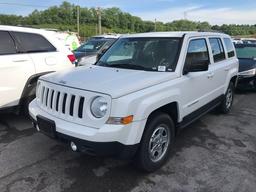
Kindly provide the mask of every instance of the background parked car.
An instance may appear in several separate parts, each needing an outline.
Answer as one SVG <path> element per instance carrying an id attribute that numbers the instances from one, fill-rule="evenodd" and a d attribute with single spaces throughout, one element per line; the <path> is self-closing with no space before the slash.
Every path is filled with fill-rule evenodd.
<path id="1" fill-rule="evenodd" d="M 237 44 L 235 45 L 237 54 L 239 61 L 239 82 L 238 87 L 241 88 L 256 88 L 256 44 Z"/>
<path id="2" fill-rule="evenodd" d="M 18 27 L 0 25 L 0 98 L 0 110 L 8 109 L 19 106 L 23 106 L 26 112 L 28 103 L 35 97 L 35 88 L 39 77 L 47 73 L 69 68 L 73 67 L 72 63 L 75 59 L 74 54 L 60 41 L 56 38 L 55 34 L 56 32 L 37 29 Z"/>
<path id="3" fill-rule="evenodd" d="M 254 38 L 245 38 L 241 41 L 243 41 L 243 43 L 248 44 L 255 44 L 256 46 L 256 39 Z"/>
<path id="4" fill-rule="evenodd" d="M 80 66 L 91 65 L 95 63 L 98 54 L 107 49 L 121 36 L 119 35 L 101 35 L 99 36 L 95 36 L 83 44 L 77 49 L 74 52 L 75 55 L 77 60 L 77 65 Z"/>

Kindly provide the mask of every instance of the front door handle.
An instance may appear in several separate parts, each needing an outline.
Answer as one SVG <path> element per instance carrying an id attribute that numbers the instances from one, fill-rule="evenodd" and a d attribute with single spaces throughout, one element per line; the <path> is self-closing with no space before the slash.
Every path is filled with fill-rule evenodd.
<path id="1" fill-rule="evenodd" d="M 209 79 L 213 78 L 214 77 L 214 73 L 212 72 L 208 74 L 207 77 Z"/>

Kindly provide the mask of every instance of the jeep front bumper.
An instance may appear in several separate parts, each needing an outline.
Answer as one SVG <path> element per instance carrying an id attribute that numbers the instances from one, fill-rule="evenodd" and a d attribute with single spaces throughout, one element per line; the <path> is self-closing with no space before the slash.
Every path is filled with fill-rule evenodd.
<path id="1" fill-rule="evenodd" d="M 138 144 L 139 144 L 144 126 L 145 126 L 146 120 L 140 121 L 135 121 L 128 125 L 116 125 L 104 124 L 102 127 L 98 128 L 89 127 L 67 121 L 58 118 L 53 116 L 47 112 L 41 109 L 37 104 L 36 100 L 33 100 L 29 106 L 29 112 L 33 122 L 38 131 L 39 131 L 37 124 L 38 124 L 37 120 L 38 116 L 40 116 L 50 120 L 55 123 L 55 138 L 70 142 L 74 142 L 77 146 L 80 151 L 95 155 L 117 155 L 122 157 L 127 158 L 133 155 L 136 151 Z"/>

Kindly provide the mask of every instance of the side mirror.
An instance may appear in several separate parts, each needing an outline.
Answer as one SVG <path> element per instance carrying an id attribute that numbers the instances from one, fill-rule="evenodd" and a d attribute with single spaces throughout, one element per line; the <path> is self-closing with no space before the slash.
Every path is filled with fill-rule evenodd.
<path id="1" fill-rule="evenodd" d="M 186 69 L 185 67 L 184 74 L 186 74 L 190 72 L 197 72 L 208 71 L 209 65 L 209 59 L 207 58 L 203 59 L 205 58 L 201 58 L 197 59 L 197 58 L 190 61 L 185 63 Z"/>

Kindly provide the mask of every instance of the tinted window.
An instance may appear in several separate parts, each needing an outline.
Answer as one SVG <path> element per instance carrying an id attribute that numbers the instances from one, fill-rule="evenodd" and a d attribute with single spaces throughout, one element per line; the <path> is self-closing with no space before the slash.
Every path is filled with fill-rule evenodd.
<path id="1" fill-rule="evenodd" d="M 191 40 L 189 44 L 188 50 L 186 58 L 186 65 L 196 65 L 196 60 L 203 60 L 207 62 L 204 62 L 209 64 L 209 57 L 208 50 L 207 46 L 206 41 L 205 39 L 198 39 L 194 40 Z"/>
<path id="2" fill-rule="evenodd" d="M 9 33 L 4 31 L 0 31 L 0 55 L 8 54 L 12 54 L 16 53 L 16 50 L 15 45 L 13 40 L 9 34 Z"/>
<path id="3" fill-rule="evenodd" d="M 56 51 L 56 48 L 47 40 L 42 36 L 38 34 L 29 33 L 15 32 L 14 33 L 15 37 L 19 43 L 23 52 L 31 53 L 34 52 L 49 52 Z"/>
<path id="4" fill-rule="evenodd" d="M 228 58 L 236 56 L 235 55 L 235 53 L 232 42 L 231 41 L 229 38 L 224 38 L 224 42 L 227 50 L 228 56 Z"/>
<path id="5" fill-rule="evenodd" d="M 214 62 L 217 62 L 225 59 L 225 55 L 223 47 L 221 40 L 222 39 L 216 38 L 211 38 L 209 39 L 212 50 L 212 51 Z"/>

